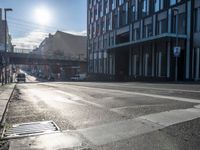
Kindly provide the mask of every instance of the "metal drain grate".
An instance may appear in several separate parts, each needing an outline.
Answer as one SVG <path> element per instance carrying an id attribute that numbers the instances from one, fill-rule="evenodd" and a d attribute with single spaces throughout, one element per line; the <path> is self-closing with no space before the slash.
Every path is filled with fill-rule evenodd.
<path id="1" fill-rule="evenodd" d="M 2 138 L 5 139 L 17 138 L 31 136 L 35 135 L 39 135 L 49 133 L 56 132 L 60 131 L 60 130 L 56 124 L 52 121 L 43 121 L 41 122 L 32 122 L 28 123 L 16 124 L 9 128 L 4 128 L 4 130 Z"/>

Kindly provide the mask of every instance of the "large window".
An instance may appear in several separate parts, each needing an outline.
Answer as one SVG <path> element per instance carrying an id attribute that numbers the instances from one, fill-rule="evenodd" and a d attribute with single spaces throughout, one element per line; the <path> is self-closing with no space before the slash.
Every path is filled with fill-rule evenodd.
<path id="1" fill-rule="evenodd" d="M 177 28 L 179 28 L 178 32 L 180 33 L 178 34 L 185 34 L 186 32 L 186 13 L 181 13 L 183 14 L 179 14 L 179 27 Z"/>
<path id="2" fill-rule="evenodd" d="M 113 11 L 116 7 L 116 0 L 110 0 L 110 3 Z"/>
<path id="3" fill-rule="evenodd" d="M 124 2 L 124 0 L 119 0 L 119 5 L 122 5 Z"/>
<path id="4" fill-rule="evenodd" d="M 176 4 L 176 0 L 170 0 L 170 4 L 171 6 Z"/>
<path id="5" fill-rule="evenodd" d="M 118 19 L 118 12 L 119 14 L 118 10 L 115 10 L 113 16 L 114 14 L 113 18 L 112 22 L 113 20 L 113 28 L 116 29 L 118 28 L 119 24 L 119 19 L 118 21 L 119 17 Z"/>
<path id="6" fill-rule="evenodd" d="M 135 31 L 136 37 L 135 35 L 137 41 L 138 40 L 140 39 L 140 28 L 136 28 Z"/>
<path id="7" fill-rule="evenodd" d="M 199 21 L 200 17 L 200 8 L 196 8 L 194 14 L 194 32 L 200 32 L 200 19 Z"/>
<path id="8" fill-rule="evenodd" d="M 143 0 L 141 6 L 142 4 L 142 16 L 145 16 L 149 14 L 149 0 Z"/>
<path id="9" fill-rule="evenodd" d="M 120 26 L 124 26 L 125 25 L 128 23 L 128 3 L 125 3 L 120 10 Z"/>
<path id="10" fill-rule="evenodd" d="M 186 13 L 182 13 L 178 15 L 178 33 L 181 34 L 185 34 L 186 32 Z M 172 33 L 176 33 L 176 25 L 177 15 L 173 16 L 172 24 L 173 23 L 172 29 Z"/>
<path id="11" fill-rule="evenodd" d="M 136 0 L 132 0 L 131 3 L 131 13 L 132 21 L 138 20 L 137 19 L 137 4 Z"/>
<path id="12" fill-rule="evenodd" d="M 155 10 L 154 11 L 156 12 L 163 9 L 164 7 L 164 0 L 155 0 L 154 6 Z"/>
<path id="13" fill-rule="evenodd" d="M 159 20 L 157 21 L 156 32 L 157 35 L 165 33 L 167 33 L 167 19 L 161 19 L 163 20 Z"/>

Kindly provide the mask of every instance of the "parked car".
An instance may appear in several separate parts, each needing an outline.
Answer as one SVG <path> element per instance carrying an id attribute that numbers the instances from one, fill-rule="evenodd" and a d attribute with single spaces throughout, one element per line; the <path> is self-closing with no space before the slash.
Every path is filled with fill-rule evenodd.
<path id="1" fill-rule="evenodd" d="M 48 78 L 48 81 L 54 81 L 56 79 L 54 77 L 50 75 Z"/>
<path id="2" fill-rule="evenodd" d="M 25 73 L 18 73 L 17 76 L 17 82 L 21 82 L 20 81 L 26 82 L 26 77 Z"/>
<path id="3" fill-rule="evenodd" d="M 77 81 L 81 81 L 86 80 L 86 74 L 82 73 L 84 74 L 77 74 L 69 79 L 72 79 L 70 80 Z"/>

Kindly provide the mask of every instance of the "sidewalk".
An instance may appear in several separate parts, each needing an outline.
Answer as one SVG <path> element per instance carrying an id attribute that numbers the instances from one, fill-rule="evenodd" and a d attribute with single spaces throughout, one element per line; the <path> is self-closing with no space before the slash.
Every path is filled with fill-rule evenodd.
<path id="1" fill-rule="evenodd" d="M 2 124 L 4 115 L 7 108 L 7 105 L 9 101 L 13 91 L 16 84 L 14 82 L 13 84 L 3 85 L 5 86 L 0 86 L 0 124 Z"/>

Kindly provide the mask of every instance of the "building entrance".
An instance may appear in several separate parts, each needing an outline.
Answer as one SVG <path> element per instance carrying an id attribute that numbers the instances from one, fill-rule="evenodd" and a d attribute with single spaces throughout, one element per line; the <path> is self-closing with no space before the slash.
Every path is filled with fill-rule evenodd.
<path id="1" fill-rule="evenodd" d="M 115 55 L 115 64 L 116 62 L 115 66 L 116 68 L 115 67 L 116 73 L 116 80 L 119 81 L 124 81 L 128 80 L 129 72 L 129 50 L 127 49 L 119 49 L 121 50 L 116 50 Z"/>

